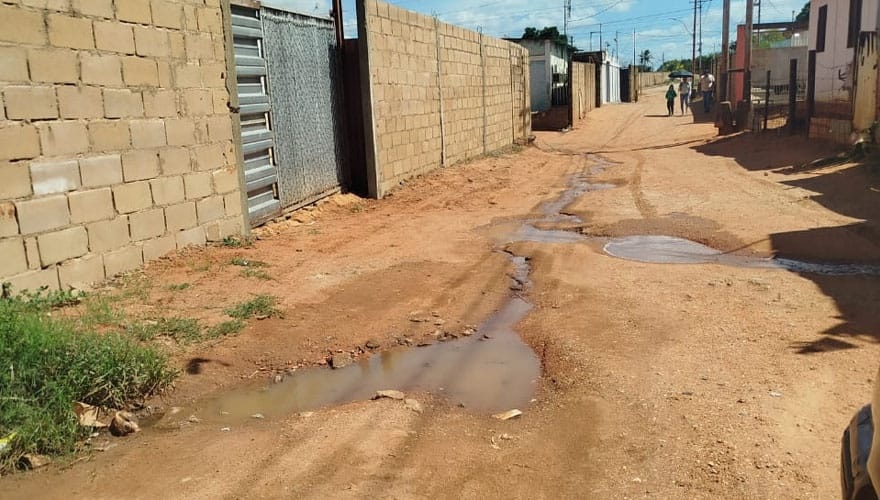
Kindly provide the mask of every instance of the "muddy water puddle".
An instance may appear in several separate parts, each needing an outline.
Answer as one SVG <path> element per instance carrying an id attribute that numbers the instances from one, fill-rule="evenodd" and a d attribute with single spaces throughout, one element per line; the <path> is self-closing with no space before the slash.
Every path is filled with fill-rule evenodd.
<path id="1" fill-rule="evenodd" d="M 816 263 L 784 258 L 760 258 L 726 253 L 696 242 L 680 238 L 665 236 L 642 235 L 617 238 L 612 239 L 605 245 L 604 250 L 608 255 L 622 259 L 648 263 L 675 264 L 718 264 L 736 267 L 764 269 L 779 269 L 793 272 L 836 276 L 859 275 L 867 275 L 876 276 L 880 275 L 880 266 L 855 264 Z"/>

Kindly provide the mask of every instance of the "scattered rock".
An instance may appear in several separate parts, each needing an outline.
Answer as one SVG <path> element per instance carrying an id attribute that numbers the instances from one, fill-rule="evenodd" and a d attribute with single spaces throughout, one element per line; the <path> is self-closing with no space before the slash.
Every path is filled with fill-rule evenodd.
<path id="1" fill-rule="evenodd" d="M 24 468 L 32 470 L 44 467 L 51 463 L 51 458 L 47 456 L 43 455 L 35 454 L 25 454 L 21 459 L 21 464 Z"/>
<path id="2" fill-rule="evenodd" d="M 519 417 L 524 413 L 516 408 L 511 410 L 493 415 L 491 417 L 504 421 Z"/>
<path id="3" fill-rule="evenodd" d="M 378 399 L 387 398 L 397 400 L 404 400 L 405 396 L 403 392 L 395 390 L 381 390 L 376 392 L 376 394 L 373 398 L 374 400 Z"/>
<path id="4" fill-rule="evenodd" d="M 492 335 L 488 334 L 484 334 L 481 338 L 480 340 L 490 340 L 494 337 Z"/>
<path id="5" fill-rule="evenodd" d="M 381 346 L 379 342 L 373 339 L 369 339 L 366 343 L 365 345 L 367 349 L 377 349 Z"/>
<path id="6" fill-rule="evenodd" d="M 330 364 L 333 369 L 340 369 L 352 364 L 353 360 L 350 354 L 346 353 L 336 354 L 331 357 Z"/>
<path id="7" fill-rule="evenodd" d="M 430 341 L 422 341 L 416 345 L 418 346 L 416 347 L 425 347 L 433 345 L 434 343 Z"/>
<path id="8" fill-rule="evenodd" d="M 445 324 L 445 321 L 442 319 L 437 319 L 434 321 L 434 325 L 437 326 L 441 326 Z"/>
<path id="9" fill-rule="evenodd" d="M 201 421 L 197 416 L 193 415 L 192 415 L 186 420 L 190 423 L 197 424 L 201 422 Z"/>
<path id="10" fill-rule="evenodd" d="M 476 329 L 475 329 L 468 327 L 462 331 L 462 336 L 466 336 L 468 337 L 473 335 L 476 333 Z"/>
<path id="11" fill-rule="evenodd" d="M 230 432 L 231 430 L 231 428 L 229 427 L 224 427 L 219 430 L 222 432 Z"/>
<path id="12" fill-rule="evenodd" d="M 504 433 L 499 436 L 499 438 L 502 440 L 512 440 L 513 438 L 514 437 L 508 434 Z"/>
<path id="13" fill-rule="evenodd" d="M 417 413 L 421 413 L 424 411 L 422 406 L 417 400 L 413 399 L 405 399 L 404 404 L 406 408 L 413 411 Z"/>
<path id="14" fill-rule="evenodd" d="M 251 415 L 250 418 L 255 419 L 263 419 L 265 418 L 263 414 L 259 413 L 258 413 Z"/>
<path id="15" fill-rule="evenodd" d="M 109 427 L 110 427 L 110 432 L 115 436 L 125 436 L 129 434 L 138 432 L 140 429 L 136 418 L 132 413 L 124 411 L 117 411 L 114 415 Z"/>
<path id="16" fill-rule="evenodd" d="M 99 428 L 106 428 L 109 424 L 105 421 L 101 421 L 100 408 L 81 402 L 76 402 L 73 406 L 74 413 L 77 415 L 79 425 L 84 427 Z"/>
<path id="17" fill-rule="evenodd" d="M 281 383 L 284 379 L 284 376 L 280 374 L 276 374 L 274 377 L 274 383 L 279 384 L 277 383 Z"/>
<path id="18" fill-rule="evenodd" d="M 314 414 L 314 412 L 300 412 L 298 415 L 302 418 L 309 418 L 313 416 Z"/>
<path id="19" fill-rule="evenodd" d="M 783 394 L 779 392 L 775 391 L 770 391 L 768 395 L 775 398 L 779 398 L 783 396 Z"/>

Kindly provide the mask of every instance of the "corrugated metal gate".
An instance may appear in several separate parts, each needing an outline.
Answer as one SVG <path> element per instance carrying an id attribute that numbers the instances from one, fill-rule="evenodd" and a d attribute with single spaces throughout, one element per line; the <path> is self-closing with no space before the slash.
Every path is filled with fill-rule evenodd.
<path id="1" fill-rule="evenodd" d="M 339 85 L 339 64 L 333 20 L 316 18 L 267 8 L 255 9 L 232 6 L 233 41 L 242 133 L 241 137 L 250 224 L 256 226 L 277 215 L 284 209 L 311 202 L 339 188 L 342 180 L 342 132 L 340 124 L 341 89 Z"/>
<path id="2" fill-rule="evenodd" d="M 274 142 L 267 82 L 267 66 L 264 57 L 263 36 L 259 10 L 232 6 L 233 40 L 237 83 L 240 111 L 242 148 L 244 159 L 244 170 L 248 204 L 248 214 L 251 225 L 256 226 L 280 212 L 281 208 L 277 185 L 277 172 L 274 155 Z"/>

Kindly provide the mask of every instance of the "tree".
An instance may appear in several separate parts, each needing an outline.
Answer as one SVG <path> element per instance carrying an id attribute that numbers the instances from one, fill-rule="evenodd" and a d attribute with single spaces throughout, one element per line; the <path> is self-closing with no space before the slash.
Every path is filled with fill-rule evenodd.
<path id="1" fill-rule="evenodd" d="M 639 70 L 646 72 L 650 72 L 652 68 L 651 63 L 653 59 L 653 55 L 651 54 L 650 50 L 646 49 L 639 54 Z"/>
<path id="2" fill-rule="evenodd" d="M 794 21 L 801 22 L 808 22 L 810 15 L 810 2 L 808 1 L 797 15 Z"/>
<path id="3" fill-rule="evenodd" d="M 570 44 L 565 35 L 559 32 L 558 28 L 555 25 L 550 27 L 545 27 L 540 30 L 534 27 L 526 27 L 521 38 L 531 40 L 552 40 L 561 45 L 566 45 L 571 51 L 575 51 L 578 49 Z"/>

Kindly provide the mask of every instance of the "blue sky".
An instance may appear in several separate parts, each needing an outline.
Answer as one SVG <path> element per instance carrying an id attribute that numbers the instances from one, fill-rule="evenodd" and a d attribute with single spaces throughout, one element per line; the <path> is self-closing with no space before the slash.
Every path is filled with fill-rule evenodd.
<path id="1" fill-rule="evenodd" d="M 573 36 L 575 45 L 584 50 L 590 49 L 591 37 L 594 50 L 599 48 L 599 31 L 601 26 L 603 42 L 611 43 L 611 50 L 615 49 L 614 40 L 617 31 L 617 48 L 621 61 L 628 62 L 633 58 L 633 30 L 636 30 L 636 48 L 639 52 L 648 48 L 655 56 L 655 67 L 662 59 L 691 58 L 691 32 L 693 21 L 693 3 L 689 0 L 573 0 L 569 34 Z M 436 15 L 443 21 L 473 29 L 481 28 L 485 34 L 502 37 L 519 37 L 526 26 L 557 26 L 562 31 L 564 0 L 393 0 L 389 3 L 411 10 Z M 702 20 L 703 50 L 705 54 L 718 50 L 721 38 L 722 0 L 704 0 Z M 762 22 L 791 21 L 793 11 L 800 11 L 806 0 L 762 0 Z M 264 0 L 264 5 L 275 5 L 300 12 L 326 15 L 330 9 L 330 0 Z M 354 0 L 343 0 L 343 13 L 347 36 L 354 36 L 356 31 Z M 733 0 L 731 4 L 731 38 L 735 39 L 735 25 L 745 20 L 745 0 Z"/>

